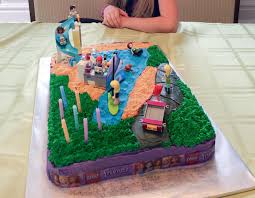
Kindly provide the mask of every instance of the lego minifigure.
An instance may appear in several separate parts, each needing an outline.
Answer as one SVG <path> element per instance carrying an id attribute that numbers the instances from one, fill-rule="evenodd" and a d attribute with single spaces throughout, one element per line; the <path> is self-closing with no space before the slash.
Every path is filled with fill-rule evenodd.
<path id="1" fill-rule="evenodd" d="M 127 64 L 124 69 L 125 69 L 126 72 L 133 71 L 132 68 L 132 64 Z"/>
<path id="2" fill-rule="evenodd" d="M 163 86 L 160 84 L 156 84 L 154 88 L 153 95 L 153 97 L 154 95 L 159 102 L 160 100 L 160 96 Z"/>
<path id="3" fill-rule="evenodd" d="M 120 103 L 119 96 L 120 89 L 120 85 L 118 81 L 116 80 L 112 80 L 114 81 L 111 81 L 110 85 L 113 89 L 112 99 L 114 99 L 114 104 L 117 105 Z"/>
<path id="4" fill-rule="evenodd" d="M 107 71 L 108 67 L 107 62 L 107 56 L 105 53 L 104 56 L 102 64 L 103 70 L 104 72 Z"/>
<path id="5" fill-rule="evenodd" d="M 91 62 L 93 67 L 97 66 L 96 65 L 96 59 L 92 54 L 90 57 L 90 62 Z"/>
<path id="6" fill-rule="evenodd" d="M 78 11 L 77 13 L 76 6 L 75 5 L 71 5 L 70 8 L 69 16 L 67 17 L 72 18 L 70 17 L 79 18 L 77 17 L 78 15 Z"/>
<path id="7" fill-rule="evenodd" d="M 103 59 L 102 56 L 98 56 L 96 59 L 96 62 L 97 66 L 103 67 L 102 66 Z"/>
<path id="8" fill-rule="evenodd" d="M 65 46 L 67 43 L 66 38 L 64 36 L 65 29 L 61 26 L 57 27 L 57 31 L 56 29 L 58 35 L 57 38 L 57 40 L 61 46 Z"/>
<path id="9" fill-rule="evenodd" d="M 90 59 L 91 54 L 90 53 L 86 53 L 85 58 L 88 62 Z"/>
<path id="10" fill-rule="evenodd" d="M 170 75 L 172 71 L 171 67 L 169 67 L 171 66 L 167 64 L 164 66 L 165 76 L 166 87 L 165 87 L 167 94 L 170 94 L 171 82 Z"/>
<path id="11" fill-rule="evenodd" d="M 91 62 L 88 61 L 85 66 L 85 72 L 86 74 L 90 74 L 92 69 L 92 65 Z"/>
<path id="12" fill-rule="evenodd" d="M 143 52 L 143 50 L 139 48 L 133 48 L 133 43 L 131 42 L 127 44 L 128 49 L 130 49 L 130 50 L 132 54 L 132 55 L 137 56 L 141 56 L 141 55 Z"/>
<path id="13" fill-rule="evenodd" d="M 85 68 L 84 73 L 89 74 L 90 74 L 91 71 L 93 66 L 91 60 L 90 61 L 91 54 L 89 53 L 88 52 L 85 56 Z"/>
<path id="14" fill-rule="evenodd" d="M 103 74 L 102 61 L 102 56 L 98 56 L 95 61 L 96 61 L 94 68 L 95 69 L 95 73 L 99 74 Z"/>

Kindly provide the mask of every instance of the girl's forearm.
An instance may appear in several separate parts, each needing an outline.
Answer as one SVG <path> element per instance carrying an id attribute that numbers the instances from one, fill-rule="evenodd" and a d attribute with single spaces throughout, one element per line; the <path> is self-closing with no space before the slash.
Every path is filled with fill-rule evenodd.
<path id="1" fill-rule="evenodd" d="M 160 32 L 165 33 L 176 32 L 177 30 L 177 20 L 172 20 L 172 21 L 165 17 L 159 16 L 160 17 L 147 18 L 143 18 L 127 17 L 123 17 L 122 19 L 123 27 L 145 32 L 151 33 Z"/>

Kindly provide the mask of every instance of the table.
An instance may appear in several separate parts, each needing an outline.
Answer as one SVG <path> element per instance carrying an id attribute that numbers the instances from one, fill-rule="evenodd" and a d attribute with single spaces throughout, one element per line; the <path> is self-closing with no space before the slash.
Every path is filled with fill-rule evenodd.
<path id="1" fill-rule="evenodd" d="M 88 45 L 104 42 L 125 41 L 149 41 L 159 45 L 175 65 L 177 70 L 182 76 L 212 118 L 217 124 L 243 160 L 254 175 L 255 171 L 255 147 L 253 130 L 255 126 L 255 108 L 253 104 L 255 97 L 255 25 L 193 23 L 181 23 L 179 34 L 147 34 L 130 30 L 118 30 L 106 28 L 100 24 L 82 24 L 82 30 L 83 44 Z M 43 56 L 50 56 L 55 52 L 54 33 L 57 24 L 37 23 L 30 24 L 0 24 L 0 96 L 1 100 L 0 107 L 0 126 L 1 130 L 0 143 L 0 168 L 2 175 L 0 189 L 1 197 L 23 197 L 25 189 L 28 163 L 29 147 L 30 142 L 34 100 L 39 58 Z M 235 197 L 255 195 L 255 190 Z"/>

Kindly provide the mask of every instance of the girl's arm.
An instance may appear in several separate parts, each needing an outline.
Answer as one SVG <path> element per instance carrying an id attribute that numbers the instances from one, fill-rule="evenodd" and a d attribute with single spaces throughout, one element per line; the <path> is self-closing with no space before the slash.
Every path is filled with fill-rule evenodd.
<path id="1" fill-rule="evenodd" d="M 176 0 L 159 0 L 159 4 L 160 14 L 161 16 L 157 17 L 147 18 L 125 17 L 121 17 L 121 27 L 126 28 L 132 29 L 140 31 L 153 33 L 156 32 L 160 32 L 164 33 L 175 32 L 177 31 L 178 18 L 177 13 L 177 9 Z"/>
<path id="2" fill-rule="evenodd" d="M 121 16 L 126 17 L 128 17 L 128 14 L 124 11 L 119 8 L 116 7 L 111 5 L 107 5 L 104 9 L 102 15 L 103 13 L 103 19 L 104 17 L 103 24 L 104 24 L 110 27 L 116 28 L 120 28 L 121 26 Z"/>

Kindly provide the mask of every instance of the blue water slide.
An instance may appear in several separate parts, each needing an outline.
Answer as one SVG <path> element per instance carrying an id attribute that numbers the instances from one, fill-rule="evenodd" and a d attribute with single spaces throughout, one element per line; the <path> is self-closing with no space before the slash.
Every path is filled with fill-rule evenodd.
<path id="1" fill-rule="evenodd" d="M 77 64 L 80 61 L 81 57 L 78 53 L 78 49 L 73 47 L 70 41 L 69 35 L 69 31 L 70 29 L 74 29 L 75 18 L 72 17 L 68 19 L 59 26 L 63 27 L 65 30 L 65 32 L 61 35 L 57 33 L 57 30 L 55 33 L 56 44 L 58 49 L 63 53 L 68 55 L 72 57 L 73 57 L 70 62 L 71 65 L 73 65 L 74 60 Z M 65 41 L 65 44 L 61 44 L 61 37 L 64 37 Z"/>

